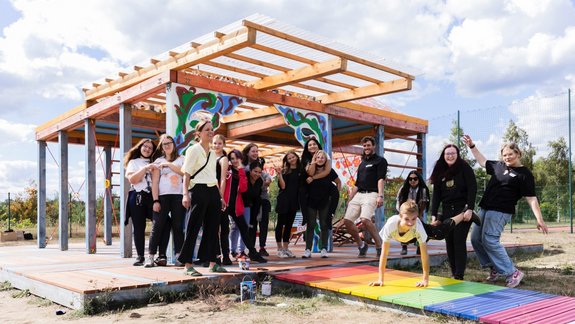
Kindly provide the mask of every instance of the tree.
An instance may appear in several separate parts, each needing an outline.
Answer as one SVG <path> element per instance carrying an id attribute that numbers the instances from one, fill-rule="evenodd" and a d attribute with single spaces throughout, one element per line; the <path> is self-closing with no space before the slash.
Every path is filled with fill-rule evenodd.
<path id="1" fill-rule="evenodd" d="M 543 202 L 548 203 L 549 207 L 542 210 L 545 220 L 560 221 L 562 215 L 568 214 L 569 199 L 569 195 L 567 186 L 568 182 L 568 172 L 569 168 L 568 147 L 564 137 L 560 137 L 557 141 L 548 141 L 548 146 L 551 150 L 546 158 L 542 158 L 537 161 L 537 173 L 540 177 L 539 187 L 542 187 L 541 194 L 541 198 Z"/>
<path id="2" fill-rule="evenodd" d="M 473 157 L 468 148 L 462 141 L 460 142 L 458 141 L 459 137 L 465 134 L 463 128 L 458 127 L 457 120 L 452 120 L 452 126 L 449 139 L 450 143 L 458 146 L 460 150 L 460 154 L 462 159 L 466 161 L 471 167 L 475 167 L 476 161 Z"/>
<path id="3" fill-rule="evenodd" d="M 503 137 L 504 142 L 511 143 L 516 143 L 519 147 L 522 152 L 521 162 L 525 166 L 531 170 L 533 170 L 534 162 L 534 158 L 536 151 L 532 144 L 529 140 L 528 135 L 526 131 L 518 127 L 513 120 L 510 120 L 509 124 L 507 128 Z"/>

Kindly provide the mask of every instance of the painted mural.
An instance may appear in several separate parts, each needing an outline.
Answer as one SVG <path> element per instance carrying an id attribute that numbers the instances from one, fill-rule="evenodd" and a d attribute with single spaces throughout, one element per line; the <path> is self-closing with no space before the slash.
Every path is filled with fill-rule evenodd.
<path id="1" fill-rule="evenodd" d="M 233 114 L 236 107 L 245 101 L 245 98 L 211 91 L 184 85 L 173 83 L 170 90 L 168 92 L 170 97 L 172 126 L 170 131 L 174 138 L 178 152 L 183 153 L 193 142 L 194 135 L 193 132 L 198 121 L 204 118 L 210 118 L 215 130 L 220 126 L 221 117 Z"/>
<path id="2" fill-rule="evenodd" d="M 314 137 L 319 141 L 323 148 L 331 147 L 330 139 L 328 135 L 329 126 L 328 125 L 328 118 L 327 114 L 319 113 L 291 107 L 279 105 L 274 105 L 282 114 L 287 125 L 294 130 L 294 135 L 302 147 L 309 138 Z"/>

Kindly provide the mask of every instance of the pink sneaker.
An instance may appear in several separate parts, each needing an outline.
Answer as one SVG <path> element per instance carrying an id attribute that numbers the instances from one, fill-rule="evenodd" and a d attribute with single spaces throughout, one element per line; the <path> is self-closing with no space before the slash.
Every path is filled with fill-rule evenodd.
<path id="1" fill-rule="evenodd" d="M 499 276 L 499 275 L 496 269 L 495 268 L 491 268 L 489 275 L 486 279 L 486 281 L 491 282 L 496 282 Z"/>
<path id="2" fill-rule="evenodd" d="M 518 270 L 515 270 L 514 273 L 507 278 L 507 285 L 505 285 L 509 288 L 513 288 L 519 285 L 524 276 L 524 273 Z"/>

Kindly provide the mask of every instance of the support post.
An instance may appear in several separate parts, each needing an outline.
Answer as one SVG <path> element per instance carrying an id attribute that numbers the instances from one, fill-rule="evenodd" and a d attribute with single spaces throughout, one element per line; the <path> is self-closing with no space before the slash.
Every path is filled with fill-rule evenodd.
<path id="1" fill-rule="evenodd" d="M 68 251 L 69 219 L 69 210 L 68 206 L 69 202 L 68 185 L 68 134 L 65 130 L 60 130 L 58 136 L 59 136 L 60 152 L 59 177 L 59 226 L 59 245 L 61 251 Z"/>
<path id="2" fill-rule="evenodd" d="M 112 227 L 113 201 L 111 181 L 112 181 L 112 164 L 111 147 L 107 145 L 104 149 L 105 157 L 105 194 L 103 198 L 104 209 L 104 241 L 106 245 L 112 245 Z"/>
<path id="3" fill-rule="evenodd" d="M 46 248 L 46 147 L 47 145 L 45 141 L 37 141 L 38 145 L 38 182 L 37 205 L 37 240 L 39 248 Z"/>
<path id="4" fill-rule="evenodd" d="M 417 136 L 418 140 L 419 140 L 417 144 L 417 150 L 420 155 L 418 156 L 417 165 L 421 170 L 421 174 L 423 179 L 427 179 L 426 170 L 427 166 L 426 165 L 426 134 L 424 133 L 419 133 Z M 425 220 L 427 220 L 427 212 L 424 211 L 423 218 Z M 427 197 L 430 198 L 432 197 Z"/>
<path id="5" fill-rule="evenodd" d="M 127 197 L 128 199 L 129 184 L 125 176 L 125 167 L 122 162 L 120 165 L 120 175 L 121 179 L 119 180 L 120 186 L 120 242 L 121 240 L 120 251 L 121 257 L 126 258 L 132 258 L 132 223 L 130 219 L 127 225 L 124 225 L 126 217 Z M 132 122 L 131 107 L 126 104 L 120 104 L 119 110 L 120 144 L 120 151 L 122 156 L 127 152 L 128 152 L 132 145 Z"/>
<path id="6" fill-rule="evenodd" d="M 376 137 L 375 135 L 376 143 L 376 151 L 379 156 L 384 157 L 384 126 L 379 124 L 376 128 Z M 375 214 L 375 223 L 378 233 L 383 227 L 385 223 L 385 184 L 384 186 L 384 203 L 382 207 L 376 209 Z"/>
<path id="7" fill-rule="evenodd" d="M 95 160 L 95 122 L 91 119 L 85 119 L 84 123 L 85 135 L 85 179 L 86 183 L 85 188 L 85 208 L 86 252 L 89 254 L 96 254 L 96 183 Z"/>

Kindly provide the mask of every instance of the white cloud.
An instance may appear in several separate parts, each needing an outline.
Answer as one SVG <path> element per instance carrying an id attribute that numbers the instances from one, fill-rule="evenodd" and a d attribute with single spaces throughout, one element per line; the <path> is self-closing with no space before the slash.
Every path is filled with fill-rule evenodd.
<path id="1" fill-rule="evenodd" d="M 11 122 L 0 118 L 0 136 L 3 140 L 1 145 L 4 146 L 11 144 L 26 143 L 32 143 L 34 140 L 34 132 L 36 125 L 30 124 L 24 124 Z"/>

